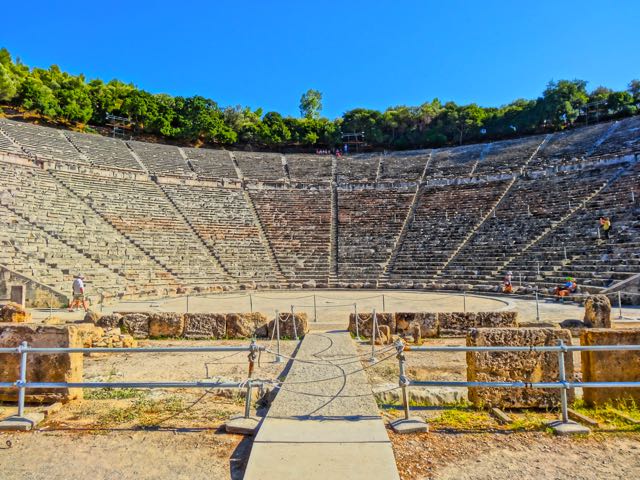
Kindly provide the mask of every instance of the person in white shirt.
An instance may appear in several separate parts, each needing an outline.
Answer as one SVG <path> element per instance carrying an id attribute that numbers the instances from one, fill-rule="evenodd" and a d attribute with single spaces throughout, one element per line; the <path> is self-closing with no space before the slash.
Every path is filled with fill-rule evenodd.
<path id="1" fill-rule="evenodd" d="M 85 295 L 84 277 L 81 273 L 75 276 L 72 286 L 72 301 L 69 306 L 69 310 L 70 312 L 82 305 L 86 313 L 88 311 L 88 307 Z"/>

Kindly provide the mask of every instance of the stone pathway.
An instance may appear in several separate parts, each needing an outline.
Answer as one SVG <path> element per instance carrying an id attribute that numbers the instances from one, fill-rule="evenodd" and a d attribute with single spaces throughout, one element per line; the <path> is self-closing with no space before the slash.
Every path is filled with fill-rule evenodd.
<path id="1" fill-rule="evenodd" d="M 245 480 L 271 479 L 287 480 L 303 478 L 307 480 L 348 478 L 354 480 L 399 479 L 392 448 L 365 373 L 359 360 L 353 357 L 357 354 L 355 346 L 348 333 L 343 331 L 309 333 L 303 341 L 284 384 L 273 403 L 254 440 L 245 475 Z"/>

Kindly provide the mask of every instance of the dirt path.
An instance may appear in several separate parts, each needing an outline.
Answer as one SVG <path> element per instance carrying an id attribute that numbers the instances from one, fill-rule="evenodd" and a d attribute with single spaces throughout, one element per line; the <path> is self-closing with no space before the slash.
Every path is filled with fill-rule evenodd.
<path id="1" fill-rule="evenodd" d="M 511 480 L 516 479 L 623 479 L 640 478 L 640 434 L 595 434 L 587 438 L 568 438 L 556 437 L 546 433 L 532 432 L 507 434 L 473 433 L 434 433 L 405 436 L 390 434 L 402 480 L 435 479 L 467 480 L 472 479 Z"/>

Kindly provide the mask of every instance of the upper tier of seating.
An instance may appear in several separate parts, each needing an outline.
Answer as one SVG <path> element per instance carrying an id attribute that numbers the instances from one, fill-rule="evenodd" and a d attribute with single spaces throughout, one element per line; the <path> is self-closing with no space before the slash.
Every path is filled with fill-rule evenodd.
<path id="1" fill-rule="evenodd" d="M 166 145 L 134 141 L 126 142 L 145 166 L 150 173 L 158 175 L 187 176 L 193 174 L 178 147 Z"/>
<path id="2" fill-rule="evenodd" d="M 233 179 L 237 180 L 238 178 L 230 153 L 228 151 L 207 149 L 203 148 L 183 148 L 183 152 L 186 154 L 188 163 L 190 164 L 194 172 L 202 179 Z"/>

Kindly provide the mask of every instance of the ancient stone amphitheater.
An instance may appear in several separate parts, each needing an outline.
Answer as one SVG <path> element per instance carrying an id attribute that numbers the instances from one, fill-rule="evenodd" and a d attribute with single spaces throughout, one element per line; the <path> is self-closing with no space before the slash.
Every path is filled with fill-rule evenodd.
<path id="1" fill-rule="evenodd" d="M 150 297 L 245 288 L 429 288 L 493 290 L 509 269 L 524 290 L 555 285 L 567 274 L 573 275 L 584 290 L 595 292 L 640 272 L 640 116 L 564 132 L 485 144 L 429 150 L 354 155 L 343 158 L 187 148 L 107 138 L 0 119 L 0 272 L 0 298 L 13 283 L 26 284 L 32 301 L 40 290 L 64 295 L 74 274 L 82 271 L 91 291 L 122 298 Z M 599 240 L 598 216 L 609 215 L 615 224 L 611 241 Z"/>

